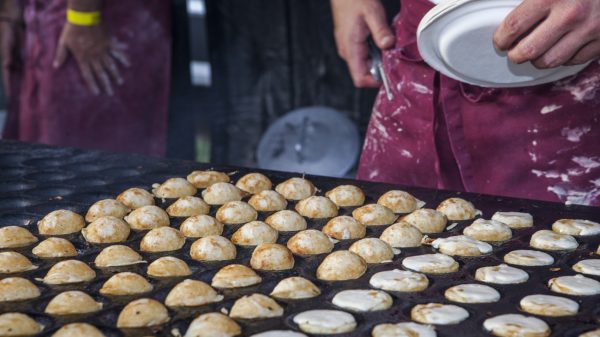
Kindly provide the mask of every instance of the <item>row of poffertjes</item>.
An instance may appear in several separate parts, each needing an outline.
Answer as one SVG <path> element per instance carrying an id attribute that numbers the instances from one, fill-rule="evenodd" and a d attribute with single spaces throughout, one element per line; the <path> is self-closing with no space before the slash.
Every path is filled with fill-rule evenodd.
<path id="1" fill-rule="evenodd" d="M 338 186 L 321 197 L 312 183 L 305 178 L 292 178 L 272 188 L 271 180 L 259 173 L 250 173 L 231 185 L 228 174 L 214 171 L 195 171 L 186 178 L 173 178 L 153 186 L 152 194 L 140 188 L 127 189 L 115 199 L 102 200 L 91 206 L 85 217 L 67 210 L 55 210 L 38 222 L 38 234 L 49 237 L 33 248 L 32 254 L 40 258 L 66 258 L 78 255 L 75 246 L 62 236 L 80 232 L 89 243 L 118 243 L 126 241 L 131 231 L 147 231 L 140 244 L 139 251 L 152 253 L 175 251 L 182 248 L 187 237 L 197 239 L 190 248 L 190 256 L 197 261 L 219 261 L 236 259 L 236 246 L 255 246 L 250 263 L 253 269 L 265 271 L 293 269 L 294 255 L 303 256 L 329 253 L 317 269 L 316 278 L 325 281 L 356 280 L 366 272 L 367 264 L 390 262 L 400 249 L 428 244 L 440 252 L 408 257 L 401 262 L 407 270 L 390 270 L 377 273 L 369 279 L 373 289 L 342 290 L 331 300 L 335 306 L 353 312 L 387 310 L 393 305 L 392 297 L 387 292 L 416 292 L 425 290 L 429 283 L 426 274 L 456 273 L 460 265 L 450 256 L 477 256 L 489 253 L 494 249 L 488 242 L 497 244 L 512 238 L 512 229 L 532 227 L 534 219 L 528 213 L 498 212 L 489 220 L 477 219 L 459 235 L 432 240 L 425 235 L 446 231 L 448 221 L 470 220 L 481 214 L 470 202 L 459 198 L 446 199 L 435 210 L 422 208 L 425 204 L 404 191 L 389 191 L 380 197 L 377 204 L 363 205 L 366 197 L 360 188 L 350 185 Z M 210 285 L 197 280 L 186 279 L 175 286 L 164 301 L 167 307 L 193 307 L 221 301 L 223 297 L 215 289 L 240 288 L 260 283 L 262 279 L 254 270 L 243 265 L 233 264 L 224 267 L 215 274 Z M 433 325 L 456 324 L 468 318 L 468 312 L 460 306 L 440 303 L 418 304 L 411 311 L 412 322 L 377 325 L 372 332 L 373 336 L 436 336 Z M 600 235 L 600 224 L 588 220 L 562 219 L 552 224 L 552 230 L 541 230 L 532 235 L 530 244 L 533 248 L 549 251 L 569 251 L 577 248 L 578 243 L 574 236 Z M 311 310 L 295 316 L 293 320 L 303 332 L 329 334 L 351 332 L 357 327 L 352 314 L 338 310 Z M 496 336 L 548 336 L 551 330 L 543 320 L 518 313 L 490 318 L 484 322 L 484 328 Z M 121 311 L 117 323 L 120 328 L 160 325 L 170 320 L 167 308 L 155 299 L 143 298 L 131 302 Z M 283 316 L 285 310 L 272 298 L 260 293 L 238 298 L 228 315 L 236 319 L 260 319 Z M 566 316 L 578 314 L 578 302 L 564 297 L 536 294 L 523 297 L 519 305 L 522 311 L 541 316 Z M 51 315 L 87 314 L 99 311 L 103 305 L 82 291 L 66 291 L 56 296 L 46 305 L 45 312 Z M 86 263 L 72 259 L 56 263 L 40 281 L 50 285 L 89 282 L 97 275 Z M 232 337 L 241 333 L 240 325 L 221 313 L 209 313 L 196 318 L 185 333 L 186 337 L 220 334 Z M 152 291 L 153 285 L 142 276 L 131 272 L 120 272 L 108 279 L 99 291 L 104 296 L 140 295 Z M 553 278 L 547 282 L 552 292 L 578 296 L 592 296 L 600 293 L 600 281 L 578 274 Z M 490 303 L 500 300 L 500 293 L 492 287 L 482 284 L 462 284 L 447 289 L 444 295 L 450 301 L 460 303 Z M 270 294 L 273 298 L 301 300 L 318 296 L 321 290 L 309 280 L 299 277 L 291 277 L 281 281 Z M 528 280 L 528 272 L 503 264 L 477 269 L 476 280 L 490 284 L 518 284 Z M 40 291 L 31 281 L 16 276 L 0 280 L 0 302 L 31 300 L 40 296 Z M 94 261 L 97 268 L 124 266 L 145 262 L 140 254 L 125 245 L 113 245 L 103 249 Z M 26 315 L 17 313 L 0 314 L 0 335 L 20 336 L 39 333 L 44 327 Z M 154 261 L 147 268 L 148 277 L 188 277 L 192 272 L 186 262 L 166 255 Z M 27 247 L 37 242 L 38 238 L 22 226 L 0 227 L 0 249 Z M 548 266 L 554 263 L 552 255 L 536 250 L 515 250 L 505 255 L 504 260 L 508 264 L 526 266 Z M 7 274 L 25 272 L 37 268 L 27 257 L 12 251 L 0 252 L 0 273 Z M 53 336 L 103 336 L 96 328 L 86 323 L 76 323 L 63 326 Z M 600 259 L 581 260 L 572 267 L 577 273 L 600 276 Z M 307 229 L 305 218 L 330 219 L 322 230 Z M 380 238 L 366 238 L 366 226 L 387 226 Z M 336 240 L 359 239 L 349 249 L 332 252 Z M 229 239 L 222 237 L 223 225 L 244 224 Z M 255 336 L 305 336 L 294 331 L 271 331 Z M 287 246 L 276 244 L 279 232 L 298 232 L 288 240 Z M 176 199 L 165 211 L 155 205 L 155 198 Z M 170 217 L 186 217 L 179 229 L 170 227 Z M 356 207 L 351 216 L 337 216 L 339 207 Z M 257 212 L 274 212 L 263 222 L 257 220 Z M 296 201 L 296 212 L 287 209 L 287 200 Z M 220 206 L 214 218 L 208 215 L 211 206 Z M 581 336 L 598 336 L 600 331 L 593 331 Z M 198 189 L 203 189 L 201 198 L 196 196 Z M 399 214 L 407 214 L 397 222 Z M 247 203 L 241 200 L 251 195 Z"/>

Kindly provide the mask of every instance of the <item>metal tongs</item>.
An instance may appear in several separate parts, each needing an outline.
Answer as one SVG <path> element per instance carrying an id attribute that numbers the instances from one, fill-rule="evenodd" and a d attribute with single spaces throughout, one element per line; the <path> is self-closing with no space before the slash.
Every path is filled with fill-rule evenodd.
<path id="1" fill-rule="evenodd" d="M 383 83 L 384 88 L 388 101 L 392 101 L 393 96 L 386 73 L 385 73 L 381 56 L 381 52 L 375 44 L 371 38 L 368 39 L 369 53 L 371 58 L 371 62 L 370 73 L 377 81 Z"/>

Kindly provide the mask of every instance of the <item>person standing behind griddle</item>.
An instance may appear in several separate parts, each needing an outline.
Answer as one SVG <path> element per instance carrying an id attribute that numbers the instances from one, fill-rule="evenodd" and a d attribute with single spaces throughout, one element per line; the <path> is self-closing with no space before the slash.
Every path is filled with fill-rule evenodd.
<path id="1" fill-rule="evenodd" d="M 9 96 L 9 111 L 3 137 L 22 141 L 117 151 L 164 155 L 166 142 L 167 108 L 170 73 L 170 2 L 162 0 L 138 0 L 116 1 L 86 0 L 4 0 L 1 28 L 2 44 L 1 50 L 5 75 L 5 88 Z M 19 38 L 24 30 L 24 40 Z"/>
<path id="2" fill-rule="evenodd" d="M 416 45 L 416 29 L 421 19 L 435 4 L 427 0 L 403 0 L 401 11 L 394 21 L 392 31 L 386 22 L 386 15 L 379 0 L 331 0 L 339 55 L 347 62 L 355 85 L 359 87 L 375 87 L 380 85 L 369 74 L 367 37 L 372 36 L 378 47 L 384 50 L 383 59 L 394 98 L 389 102 L 381 89 L 376 100 L 361 157 L 358 173 L 360 179 L 580 204 L 600 206 L 600 64 L 595 61 L 577 75 L 557 82 L 533 87 L 511 89 L 483 88 L 459 82 L 440 74 L 423 62 Z M 530 61 L 540 68 L 550 68 L 562 65 L 581 64 L 597 59 L 600 54 L 600 2 L 596 0 L 525 0 L 505 20 L 496 32 L 493 41 L 498 49 L 508 50 L 509 60 L 518 63 Z"/>

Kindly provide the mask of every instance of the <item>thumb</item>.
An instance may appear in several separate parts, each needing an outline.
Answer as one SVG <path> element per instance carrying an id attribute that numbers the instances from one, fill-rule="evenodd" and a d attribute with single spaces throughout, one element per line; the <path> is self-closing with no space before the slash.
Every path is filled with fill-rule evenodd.
<path id="1" fill-rule="evenodd" d="M 388 49 L 393 47 L 395 39 L 394 35 L 388 23 L 384 7 L 379 3 L 375 6 L 371 6 L 369 12 L 364 13 L 365 21 L 377 46 L 381 49 Z"/>
<path id="2" fill-rule="evenodd" d="M 59 43 L 56 54 L 53 64 L 54 69 L 55 68 L 60 68 L 64 63 L 67 57 L 67 49 L 63 43 Z"/>

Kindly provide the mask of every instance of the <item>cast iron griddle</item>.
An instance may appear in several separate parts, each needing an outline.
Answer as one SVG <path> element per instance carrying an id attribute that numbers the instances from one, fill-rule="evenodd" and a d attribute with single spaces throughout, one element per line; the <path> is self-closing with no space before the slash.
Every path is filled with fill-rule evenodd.
<path id="1" fill-rule="evenodd" d="M 210 168 L 225 172 L 233 172 L 232 181 L 253 170 L 147 157 L 41 146 L 0 140 L 0 226 L 15 225 L 24 226 L 37 236 L 36 222 L 49 212 L 58 209 L 69 209 L 84 215 L 91 204 L 101 199 L 112 198 L 129 187 L 140 187 L 150 190 L 153 183 L 160 183 L 171 177 L 184 177 L 193 170 Z M 50 335 L 67 322 L 89 322 L 102 329 L 107 336 L 140 336 L 145 335 L 170 336 L 174 328 L 184 334 L 191 320 L 201 313 L 229 309 L 237 297 L 256 292 L 269 294 L 278 281 L 288 276 L 299 275 L 311 280 L 323 290 L 318 298 L 300 301 L 278 301 L 285 309 L 284 317 L 259 321 L 239 321 L 245 335 L 272 329 L 298 329 L 292 321 L 294 314 L 310 309 L 337 309 L 330 303 L 333 296 L 342 289 L 369 288 L 368 280 L 375 273 L 383 270 L 402 269 L 401 260 L 407 256 L 434 252 L 430 246 L 404 250 L 389 264 L 369 265 L 367 273 L 358 280 L 334 283 L 323 282 L 316 279 L 314 271 L 324 256 L 305 258 L 296 257 L 296 268 L 285 272 L 258 272 L 264 278 L 260 285 L 232 291 L 224 291 L 225 298 L 223 302 L 185 310 L 169 310 L 172 322 L 158 329 L 121 331 L 114 328 L 119 311 L 133 298 L 116 299 L 99 296 L 98 291 L 105 280 L 116 272 L 133 271 L 145 276 L 146 264 L 103 270 L 94 268 L 92 261 L 104 245 L 89 245 L 79 233 L 68 237 L 78 249 L 78 259 L 88 262 L 97 272 L 97 278 L 89 284 L 52 287 L 33 281 L 42 291 L 41 299 L 0 305 L 0 313 L 16 311 L 28 314 L 46 326 L 42 335 Z M 505 253 L 515 249 L 527 248 L 531 234 L 540 229 L 547 229 L 556 220 L 562 218 L 580 218 L 600 222 L 600 208 L 573 206 L 567 207 L 562 204 L 415 188 L 385 184 L 307 176 L 320 190 L 319 195 L 340 184 L 351 183 L 361 187 L 367 195 L 366 203 L 374 203 L 380 195 L 391 189 L 402 189 L 427 202 L 426 207 L 435 208 L 440 201 L 452 196 L 459 196 L 473 202 L 483 213 L 483 218 L 490 218 L 495 211 L 522 211 L 534 214 L 535 228 L 513 231 L 513 239 L 496 248 L 491 255 L 475 258 L 454 258 L 462 264 L 459 272 L 440 276 L 428 275 L 431 284 L 425 292 L 404 294 L 391 292 L 395 304 L 390 310 L 368 313 L 353 313 L 359 327 L 348 336 L 369 336 L 373 327 L 381 323 L 410 321 L 410 310 L 415 304 L 432 302 L 451 303 L 443 297 L 443 291 L 452 285 L 474 282 L 474 274 L 477 267 L 500 264 Z M 481 326 L 485 318 L 506 313 L 519 313 L 518 303 L 522 297 L 533 293 L 552 294 L 545 285 L 550 278 L 562 275 L 574 275 L 571 266 L 583 258 L 594 258 L 600 237 L 578 238 L 580 246 L 574 253 L 550 253 L 556 260 L 554 265 L 546 267 L 518 267 L 530 273 L 528 283 L 516 285 L 491 285 L 503 295 L 499 302 L 490 304 L 458 304 L 469 311 L 471 317 L 459 325 L 436 326 L 438 336 L 488 336 Z M 55 319 L 43 313 L 46 303 L 60 292 L 75 289 L 85 291 L 104 304 L 103 310 L 93 315 Z M 555 318 L 542 317 L 551 327 L 553 336 L 575 336 L 598 326 L 599 296 L 578 297 L 559 295 L 574 299 L 581 305 L 580 313 L 575 317 Z M 217 269 L 229 263 L 249 264 L 251 249 L 238 248 L 238 259 L 222 263 L 202 263 L 191 259 L 188 252 L 193 240 L 187 240 L 182 250 L 168 254 L 141 254 L 149 262 L 165 255 L 174 255 L 187 261 L 193 272 L 191 277 L 209 283 Z M 40 269 L 15 275 L 31 279 L 43 277 L 54 261 L 41 260 L 31 254 L 31 247 L 15 250 L 26 255 Z M 184 278 L 161 281 L 149 278 L 155 291 L 142 297 L 151 297 L 163 302 L 169 290 Z M 298 174 L 262 171 L 276 184 Z M 137 250 L 143 233 L 132 233 L 126 244 Z M 458 235 L 470 221 L 466 221 L 439 236 Z M 384 228 L 370 228 L 366 237 L 378 237 Z M 326 221 L 309 221 L 309 228 L 321 229 Z M 229 237 L 240 226 L 226 226 L 223 236 Z M 352 241 L 336 243 L 335 250 L 348 248 Z M 285 243 L 292 234 L 280 233 L 279 243 Z M 178 228 L 182 220 L 172 218 L 172 227 Z M 353 209 L 340 209 L 340 215 L 350 214 Z M 165 207 L 167 203 L 157 200 L 157 205 Z M 267 214 L 259 214 L 259 220 L 263 220 Z"/>

